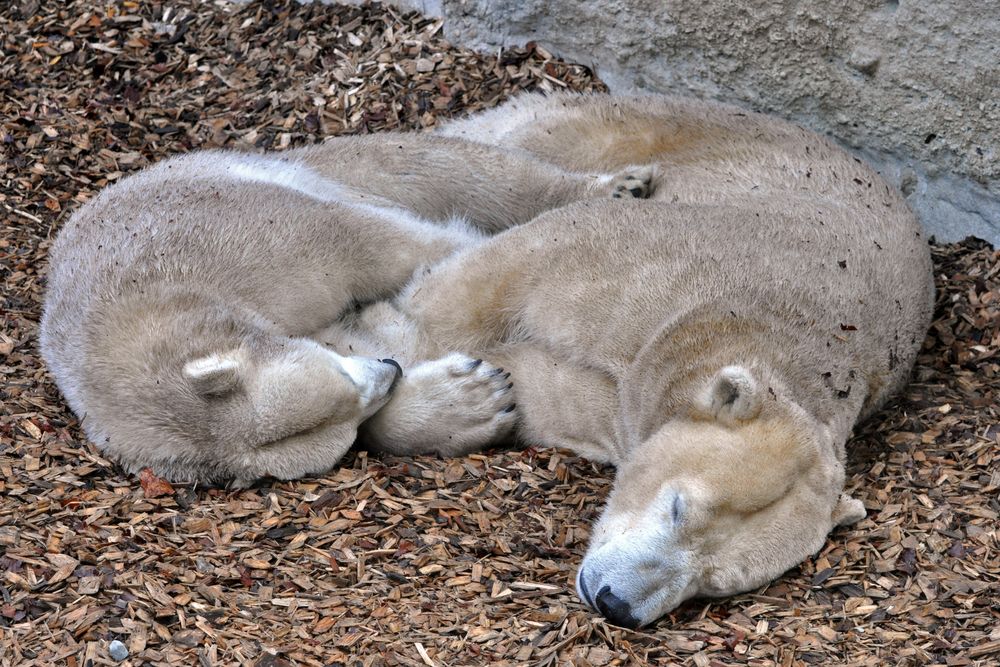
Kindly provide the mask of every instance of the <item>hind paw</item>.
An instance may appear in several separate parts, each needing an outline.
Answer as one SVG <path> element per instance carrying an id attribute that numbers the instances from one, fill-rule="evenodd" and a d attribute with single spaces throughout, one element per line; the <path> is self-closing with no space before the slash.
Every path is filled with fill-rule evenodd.
<path id="1" fill-rule="evenodd" d="M 649 197 L 652 193 L 652 184 L 656 169 L 651 165 L 636 167 L 630 167 L 612 181 L 611 194 L 612 198 L 631 198 L 644 199 Z"/>

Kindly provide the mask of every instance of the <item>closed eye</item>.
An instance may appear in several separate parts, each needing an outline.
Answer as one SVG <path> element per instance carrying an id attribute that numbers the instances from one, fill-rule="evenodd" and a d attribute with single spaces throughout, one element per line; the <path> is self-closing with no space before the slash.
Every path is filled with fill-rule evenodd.
<path id="1" fill-rule="evenodd" d="M 343 421 L 342 416 L 337 414 L 324 418 L 313 424 L 301 425 L 300 430 L 283 435 L 281 437 L 259 444 L 255 445 L 255 449 L 259 449 L 263 450 L 284 444 L 287 439 L 293 437 L 308 437 Z"/>
<path id="2" fill-rule="evenodd" d="M 677 493 L 674 497 L 671 509 L 671 517 L 674 524 L 679 523 L 682 517 L 684 509 L 684 502 L 681 494 Z"/>

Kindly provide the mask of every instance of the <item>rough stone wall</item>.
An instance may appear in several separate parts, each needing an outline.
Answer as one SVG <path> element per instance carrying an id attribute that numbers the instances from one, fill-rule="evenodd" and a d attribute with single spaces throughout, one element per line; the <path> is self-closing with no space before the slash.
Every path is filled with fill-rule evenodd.
<path id="1" fill-rule="evenodd" d="M 908 195 L 909 202 L 929 230 L 945 241 L 973 234 L 1000 246 L 1000 0 L 569 0 L 401 0 L 403 4 L 445 17 L 445 33 L 455 42 L 488 48 L 534 41 L 578 62 L 591 63 L 615 91 L 642 90 L 681 93 L 725 101 L 792 119 L 832 137 L 867 158 Z"/>

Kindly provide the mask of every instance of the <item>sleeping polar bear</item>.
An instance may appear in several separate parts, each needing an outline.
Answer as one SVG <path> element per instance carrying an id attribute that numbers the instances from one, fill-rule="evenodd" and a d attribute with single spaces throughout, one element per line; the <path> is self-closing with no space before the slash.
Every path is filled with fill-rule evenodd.
<path id="1" fill-rule="evenodd" d="M 515 420 L 509 378 L 488 364 L 453 352 L 402 371 L 396 362 L 354 347 L 339 323 L 360 304 L 396 295 L 419 266 L 431 264 L 494 233 L 580 198 L 644 193 L 649 173 L 590 176 L 566 172 L 523 153 L 432 135 L 391 133 L 367 137 L 342 137 L 321 145 L 268 156 L 214 150 L 169 159 L 109 187 L 72 216 L 53 244 L 41 335 L 42 356 L 91 440 L 132 472 L 148 466 L 169 479 L 244 484 L 267 475 L 288 479 L 330 470 L 355 441 L 359 425 L 395 395 L 366 435 L 369 443 L 395 451 L 455 453 L 481 448 L 506 437 Z"/>
<path id="2" fill-rule="evenodd" d="M 567 449 L 617 466 L 615 483 L 576 578 L 580 597 L 618 625 L 645 625 L 694 595 L 729 595 L 765 584 L 820 549 L 830 529 L 864 517 L 862 502 L 843 494 L 845 445 L 853 427 L 904 384 L 929 324 L 933 300 L 932 262 L 920 228 L 903 201 L 873 170 L 821 138 L 785 122 L 715 104 L 655 97 L 623 98 L 598 96 L 523 97 L 494 111 L 444 126 L 442 134 L 497 146 L 525 149 L 567 171 L 611 171 L 636 162 L 657 164 L 652 200 L 578 202 L 551 211 L 454 256 L 415 279 L 394 303 L 374 304 L 355 323 L 373 346 L 391 352 L 406 363 L 459 349 L 512 371 L 522 439 Z"/>

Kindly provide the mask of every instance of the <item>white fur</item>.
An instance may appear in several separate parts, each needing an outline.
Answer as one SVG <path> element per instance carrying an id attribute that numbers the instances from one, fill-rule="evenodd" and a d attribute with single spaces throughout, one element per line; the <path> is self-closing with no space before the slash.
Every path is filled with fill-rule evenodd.
<path id="1" fill-rule="evenodd" d="M 445 226 L 425 219 L 401 207 L 394 206 L 375 197 L 354 191 L 340 183 L 323 177 L 303 163 L 284 159 L 233 153 L 223 161 L 222 167 L 226 175 L 235 179 L 285 188 L 319 201 L 346 206 L 356 211 L 373 215 L 390 224 L 396 225 L 426 238 L 449 240 L 464 246 L 484 239 L 485 235 L 475 230 L 463 218 L 453 218 Z"/>
<path id="2" fill-rule="evenodd" d="M 361 359 L 341 356 L 331 351 L 329 353 L 335 361 L 352 380 L 356 385 L 363 386 L 371 383 L 375 375 L 372 371 L 372 365 L 368 359 Z"/>
<path id="3" fill-rule="evenodd" d="M 365 203 L 360 204 L 347 201 L 341 203 L 349 206 L 355 210 L 372 214 L 387 222 L 397 225 L 401 228 L 409 230 L 416 235 L 431 239 L 446 240 L 461 248 L 476 244 L 487 238 L 485 234 L 473 228 L 464 218 L 456 217 L 452 218 L 444 225 L 428 221 L 402 208 Z"/>
<path id="4" fill-rule="evenodd" d="M 865 518 L 867 513 L 863 502 L 846 494 L 841 494 L 832 516 L 833 522 L 835 526 L 841 526 L 852 525 Z"/>
<path id="5" fill-rule="evenodd" d="M 404 453 L 413 449 L 432 449 L 446 455 L 460 455 L 477 448 L 479 442 L 501 440 L 510 433 L 516 420 L 510 381 L 499 369 L 461 354 L 454 353 L 437 360 L 421 363 L 406 371 L 405 379 L 395 391 L 388 405 L 373 417 L 366 427 L 378 429 L 380 433 L 379 449 Z M 420 417 L 416 419 L 400 419 L 400 413 Z"/>
<path id="6" fill-rule="evenodd" d="M 233 358 L 214 354 L 203 358 L 190 361 L 185 365 L 184 370 L 185 375 L 193 380 L 200 379 L 219 374 L 235 370 L 238 366 L 237 361 Z"/>
<path id="7" fill-rule="evenodd" d="M 537 120 L 537 112 L 528 105 L 523 105 L 522 100 L 515 98 L 502 106 L 478 113 L 468 118 L 450 122 L 441 126 L 436 132 L 443 136 L 454 137 L 482 143 L 499 145 L 512 142 L 506 141 L 508 137 Z"/>
<path id="8" fill-rule="evenodd" d="M 238 354 L 234 353 L 226 355 L 220 355 L 214 354 L 187 362 L 183 369 L 183 373 L 192 383 L 198 392 L 204 395 L 219 394 L 227 392 L 236 386 L 239 381 L 239 375 L 241 363 Z"/>
<path id="9" fill-rule="evenodd" d="M 680 494 L 671 487 L 665 487 L 648 506 L 637 512 L 602 518 L 595 529 L 587 555 L 577 574 L 577 591 L 589 593 L 588 604 L 594 605 L 601 588 L 611 582 L 616 596 L 628 600 L 642 600 L 630 610 L 636 618 L 656 617 L 661 609 L 674 607 L 698 589 L 692 567 L 696 554 L 684 548 L 677 536 L 683 520 L 682 515 L 674 516 L 674 504 L 679 502 Z"/>
<path id="10" fill-rule="evenodd" d="M 347 376 L 356 385 L 363 416 L 368 417 L 382 407 L 388 399 L 390 389 L 397 378 L 398 370 L 393 366 L 372 358 L 352 356 L 343 356 L 309 339 L 302 339 L 296 342 L 300 346 L 316 353 L 313 359 L 326 361 L 334 370 Z M 302 374 L 302 359 L 298 354 L 278 359 L 270 365 L 268 372 L 279 378 Z"/>
<path id="11" fill-rule="evenodd" d="M 233 154 L 221 165 L 227 175 L 235 179 L 287 188 L 314 199 L 326 202 L 342 202 L 348 198 L 348 191 L 340 184 L 322 177 L 305 165 L 285 159 L 239 154 Z"/>

